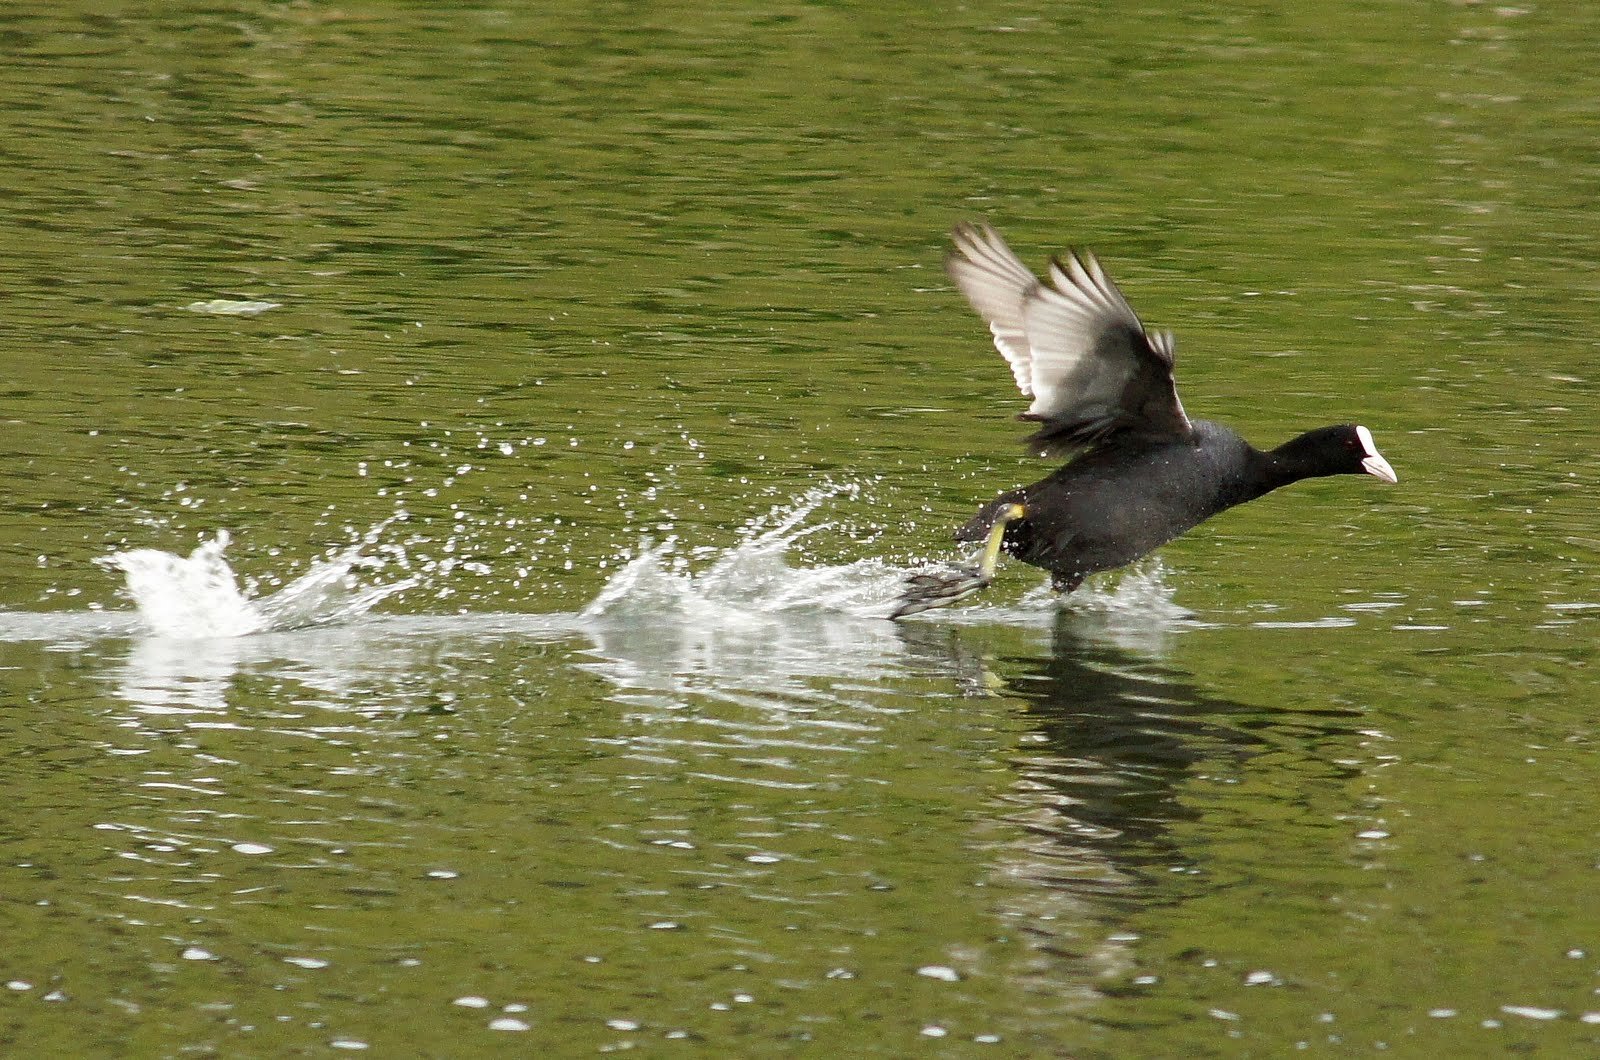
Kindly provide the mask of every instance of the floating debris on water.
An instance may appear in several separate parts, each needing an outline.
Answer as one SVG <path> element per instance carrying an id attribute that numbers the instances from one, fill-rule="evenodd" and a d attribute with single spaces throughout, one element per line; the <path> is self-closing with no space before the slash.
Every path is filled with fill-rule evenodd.
<path id="1" fill-rule="evenodd" d="M 269 301 L 214 299 L 193 302 L 184 307 L 187 311 L 215 315 L 248 316 L 256 315 L 279 307 L 283 304 Z"/>

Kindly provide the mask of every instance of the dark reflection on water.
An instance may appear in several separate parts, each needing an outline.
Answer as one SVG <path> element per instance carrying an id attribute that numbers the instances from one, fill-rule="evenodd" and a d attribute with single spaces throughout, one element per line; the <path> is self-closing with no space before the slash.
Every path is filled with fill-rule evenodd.
<path id="1" fill-rule="evenodd" d="M 1082 891 L 1125 893 L 1132 880 L 1152 870 L 1184 867 L 1186 859 L 1167 835 L 1172 822 L 1192 815 L 1177 790 L 1202 764 L 1241 760 L 1261 743 L 1240 724 L 1241 716 L 1255 712 L 1242 704 L 1213 697 L 1177 670 L 1086 635 L 1064 620 L 1055 627 L 1051 653 L 1007 681 L 1009 691 L 1028 701 L 1033 728 L 1014 761 L 1020 775 L 1016 802 L 1033 808 L 1049 803 L 1058 811 L 1049 815 L 1029 814 L 1028 829 L 1057 843 L 1056 859 L 1062 863 L 1047 878 Z M 1061 871 L 1080 862 L 1095 869 Z"/>
<path id="2" fill-rule="evenodd" d="M 988 854 L 990 876 L 1004 897 L 996 906 L 997 918 L 1026 943 L 1031 956 L 1014 973 L 1017 984 L 1045 1008 L 1086 1014 L 1113 984 L 1139 966 L 1139 935 L 1123 926 L 1143 909 L 1182 902 L 1217 887 L 1207 876 L 1206 850 L 1180 827 L 1198 820 L 1204 809 L 1192 796 L 1196 785 L 1227 784 L 1250 771 L 1256 756 L 1286 751 L 1293 759 L 1313 758 L 1318 785 L 1350 778 L 1359 771 L 1332 760 L 1357 737 L 1359 712 L 1352 710 L 1295 710 L 1258 706 L 1217 695 L 1165 660 L 1176 632 L 1170 627 L 1108 624 L 1098 615 L 1064 611 L 1057 617 L 1045 652 L 985 660 L 980 630 L 922 627 L 906 630 L 912 654 L 931 664 L 940 655 L 968 696 L 1007 695 L 1024 703 L 1026 726 L 1008 759 L 1015 777 L 998 797 L 1000 812 L 990 826 L 998 838 Z"/>
<path id="3" fill-rule="evenodd" d="M 1202 773 L 1235 772 L 1256 752 L 1278 744 L 1278 726 L 1290 727 L 1301 742 L 1354 736 L 1359 712 L 1328 710 L 1315 715 L 1251 705 L 1214 696 L 1179 670 L 1086 633 L 1066 618 L 1055 627 L 1051 653 L 1007 681 L 1008 690 L 1029 702 L 1036 751 L 1025 745 L 1015 761 L 1025 786 L 1041 794 L 1018 800 L 1035 804 L 1049 800 L 1059 808 L 1060 822 L 1029 826 L 1118 868 L 1117 891 L 1130 879 L 1186 868 L 1190 859 L 1169 836 L 1172 823 L 1195 815 L 1181 797 L 1181 787 Z M 1067 877 L 1074 886 L 1097 890 L 1106 880 L 1092 875 Z M 1354 770 L 1335 769 L 1337 775 L 1354 776 Z"/>

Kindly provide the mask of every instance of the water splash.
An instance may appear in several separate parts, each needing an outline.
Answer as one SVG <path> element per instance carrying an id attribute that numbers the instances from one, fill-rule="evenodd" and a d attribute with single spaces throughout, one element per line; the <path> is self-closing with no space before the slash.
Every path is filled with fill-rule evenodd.
<path id="1" fill-rule="evenodd" d="M 821 531 L 840 529 L 833 521 L 807 522 L 820 507 L 838 497 L 858 498 L 862 486 L 849 483 L 821 486 L 750 521 L 731 548 L 690 547 L 674 536 L 659 544 L 644 541 L 574 620 L 612 633 L 643 623 L 660 635 L 668 628 L 767 636 L 788 641 L 795 652 L 809 656 L 819 649 L 800 643 L 810 636 L 824 646 L 840 638 L 863 637 L 860 621 L 881 626 L 898 603 L 911 569 L 877 557 L 836 564 L 793 563 L 802 540 Z M 454 558 L 414 563 L 404 545 L 383 540 L 392 525 L 407 518 L 403 511 L 375 525 L 353 544 L 312 563 L 307 571 L 270 596 L 255 597 L 252 586 L 243 587 L 224 555 L 231 538 L 225 529 L 184 556 L 152 549 L 121 551 L 100 562 L 122 572 L 143 625 L 160 636 L 186 639 L 239 637 L 348 622 L 363 617 L 389 597 L 427 582 L 437 586 L 460 566 Z M 1113 632 L 1168 631 L 1192 616 L 1176 604 L 1159 560 L 1151 560 L 1063 599 L 1039 580 L 1019 597 L 1017 587 L 1028 574 L 1009 563 L 1000 583 L 971 605 L 928 611 L 916 619 L 957 624 L 1049 624 L 1064 607 Z"/>
<path id="2" fill-rule="evenodd" d="M 887 618 L 904 586 L 906 570 L 874 557 L 844 564 L 798 567 L 787 562 L 790 551 L 803 537 L 835 527 L 831 523 L 801 526 L 822 503 L 842 494 L 854 495 L 858 486 L 838 485 L 811 490 L 796 503 L 778 507 L 746 526 L 741 543 L 720 553 L 708 567 L 697 571 L 674 537 L 658 545 L 648 542 L 613 576 L 583 612 L 583 617 L 593 619 L 628 611 L 676 611 L 692 619 L 737 621 L 740 614 L 821 611 L 859 618 Z"/>
<path id="3" fill-rule="evenodd" d="M 258 604 L 271 630 L 280 631 L 347 622 L 366 614 L 387 598 L 422 584 L 419 576 L 407 573 L 392 581 L 381 581 L 381 573 L 393 564 L 405 572 L 411 566 L 405 549 L 398 544 L 379 544 L 389 527 L 405 518 L 403 512 L 377 523 L 357 542 L 312 565 L 308 572 Z"/>
<path id="4" fill-rule="evenodd" d="M 159 636 L 186 639 L 236 637 L 337 623 L 359 617 L 390 596 L 416 585 L 419 579 L 408 575 L 387 582 L 373 579 L 368 574 L 396 561 L 405 566 L 404 552 L 394 545 L 370 551 L 395 518 L 374 526 L 359 542 L 313 563 L 308 571 L 273 595 L 255 600 L 240 586 L 237 574 L 223 556 L 232 538 L 227 530 L 219 530 L 212 540 L 203 542 L 186 557 L 154 549 L 140 549 L 116 553 L 100 562 L 123 572 L 127 591 L 147 628 Z"/>
<path id="5" fill-rule="evenodd" d="M 133 599 L 144 622 L 154 632 L 162 636 L 192 638 L 243 636 L 267 629 L 267 619 L 239 588 L 236 574 L 222 556 L 231 539 L 224 529 L 213 540 L 202 543 L 187 557 L 152 549 L 141 549 L 113 554 L 103 562 L 124 572 L 127 592 Z"/>
<path id="6" fill-rule="evenodd" d="M 1201 626 L 1193 612 L 1176 603 L 1176 588 L 1167 581 L 1166 568 L 1158 557 L 1148 557 L 1117 575 L 1103 576 L 1096 584 L 1083 586 L 1059 605 L 1074 612 L 1075 623 L 1081 632 L 1102 638 L 1131 652 L 1152 657 L 1164 656 L 1169 651 L 1173 635 L 1181 629 Z M 1047 586 L 1040 586 L 1039 593 L 1049 593 Z"/>
<path id="7" fill-rule="evenodd" d="M 1170 624 L 1193 618 L 1193 613 L 1176 602 L 1176 588 L 1167 581 L 1167 569 L 1159 557 L 1150 557 L 1139 561 L 1117 574 L 1102 577 L 1095 583 L 1086 585 L 1065 599 L 1064 604 L 1075 611 L 1104 615 L 1111 618 L 1135 619 L 1157 624 Z M 1035 592 L 1039 595 L 1052 595 L 1047 586 L 1042 585 Z"/>
<path id="8" fill-rule="evenodd" d="M 847 673 L 864 678 L 892 672 L 905 652 L 895 627 L 885 620 L 903 587 L 905 571 L 876 558 L 835 565 L 796 566 L 789 554 L 802 539 L 835 524 L 801 525 L 823 502 L 856 488 L 831 486 L 809 492 L 796 503 L 778 507 L 747 525 L 738 544 L 721 552 L 682 547 L 677 539 L 643 546 L 608 582 L 578 618 L 595 644 L 597 661 L 589 667 L 621 687 L 679 695 L 689 691 L 714 698 L 737 698 L 753 693 L 770 708 L 781 696 L 795 704 L 812 703 L 820 694 L 808 682 Z"/>
<path id="9" fill-rule="evenodd" d="M 752 616 L 820 612 L 858 619 L 885 619 L 893 611 L 914 569 L 875 557 L 837 565 L 794 565 L 790 556 L 802 539 L 817 532 L 836 528 L 831 522 L 803 525 L 823 502 L 856 489 L 852 486 L 831 486 L 811 491 L 792 504 L 780 506 L 746 526 L 740 543 L 697 567 L 695 560 L 714 550 L 685 547 L 676 538 L 657 544 L 646 541 L 582 612 L 589 619 L 628 614 L 675 614 L 686 621 L 715 624 L 745 622 Z M 1177 604 L 1163 564 L 1153 556 L 1116 574 L 1101 576 L 1067 597 L 1052 590 L 1047 579 L 1015 562 L 1003 563 L 999 583 L 969 604 L 921 612 L 911 620 L 957 624 L 1047 624 L 1064 610 L 1083 615 L 1090 623 L 1113 631 L 1170 630 L 1194 618 L 1191 612 Z M 1016 584 L 1031 577 L 1035 583 L 1018 596 Z"/>

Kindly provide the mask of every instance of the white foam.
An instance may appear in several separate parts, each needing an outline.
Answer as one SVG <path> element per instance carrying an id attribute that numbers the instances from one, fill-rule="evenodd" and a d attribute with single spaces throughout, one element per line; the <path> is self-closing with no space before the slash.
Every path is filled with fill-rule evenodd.
<path id="1" fill-rule="evenodd" d="M 187 557 L 152 549 L 141 549 L 113 554 L 106 562 L 124 571 L 127 590 L 148 628 L 160 636 L 183 638 L 234 637 L 266 630 L 268 621 L 239 588 L 237 577 L 222 555 L 231 540 L 227 530 L 221 530 L 211 541 L 203 542 Z"/>
<path id="2" fill-rule="evenodd" d="M 159 636 L 180 639 L 230 638 L 347 621 L 370 611 L 378 602 L 417 583 L 411 576 L 387 582 L 364 578 L 356 572 L 382 570 L 389 558 L 372 556 L 367 551 L 394 520 L 390 518 L 374 527 L 360 542 L 312 564 L 307 572 L 273 595 L 257 600 L 241 589 L 237 575 L 223 555 L 231 540 L 228 530 L 219 530 L 212 540 L 203 542 L 186 557 L 150 548 L 116 553 L 102 562 L 124 572 L 126 587 L 146 628 Z"/>

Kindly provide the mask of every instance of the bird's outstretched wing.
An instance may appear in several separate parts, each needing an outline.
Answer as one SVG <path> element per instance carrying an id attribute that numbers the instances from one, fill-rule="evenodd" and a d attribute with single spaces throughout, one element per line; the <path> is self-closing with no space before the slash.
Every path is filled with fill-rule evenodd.
<path id="1" fill-rule="evenodd" d="M 1009 363 L 1021 392 L 1033 400 L 1023 419 L 1041 422 L 1041 428 L 1027 440 L 1045 454 L 1088 448 L 1124 431 L 1154 438 L 1188 438 L 1193 430 L 1177 395 L 1174 378 L 1174 341 L 1170 332 L 1148 333 L 1120 291 L 1091 254 L 1071 250 L 1066 260 L 1052 259 L 1046 282 L 1033 275 L 990 225 L 962 223 L 953 230 L 953 247 L 946 259 L 946 271 L 989 325 L 996 347 Z"/>

